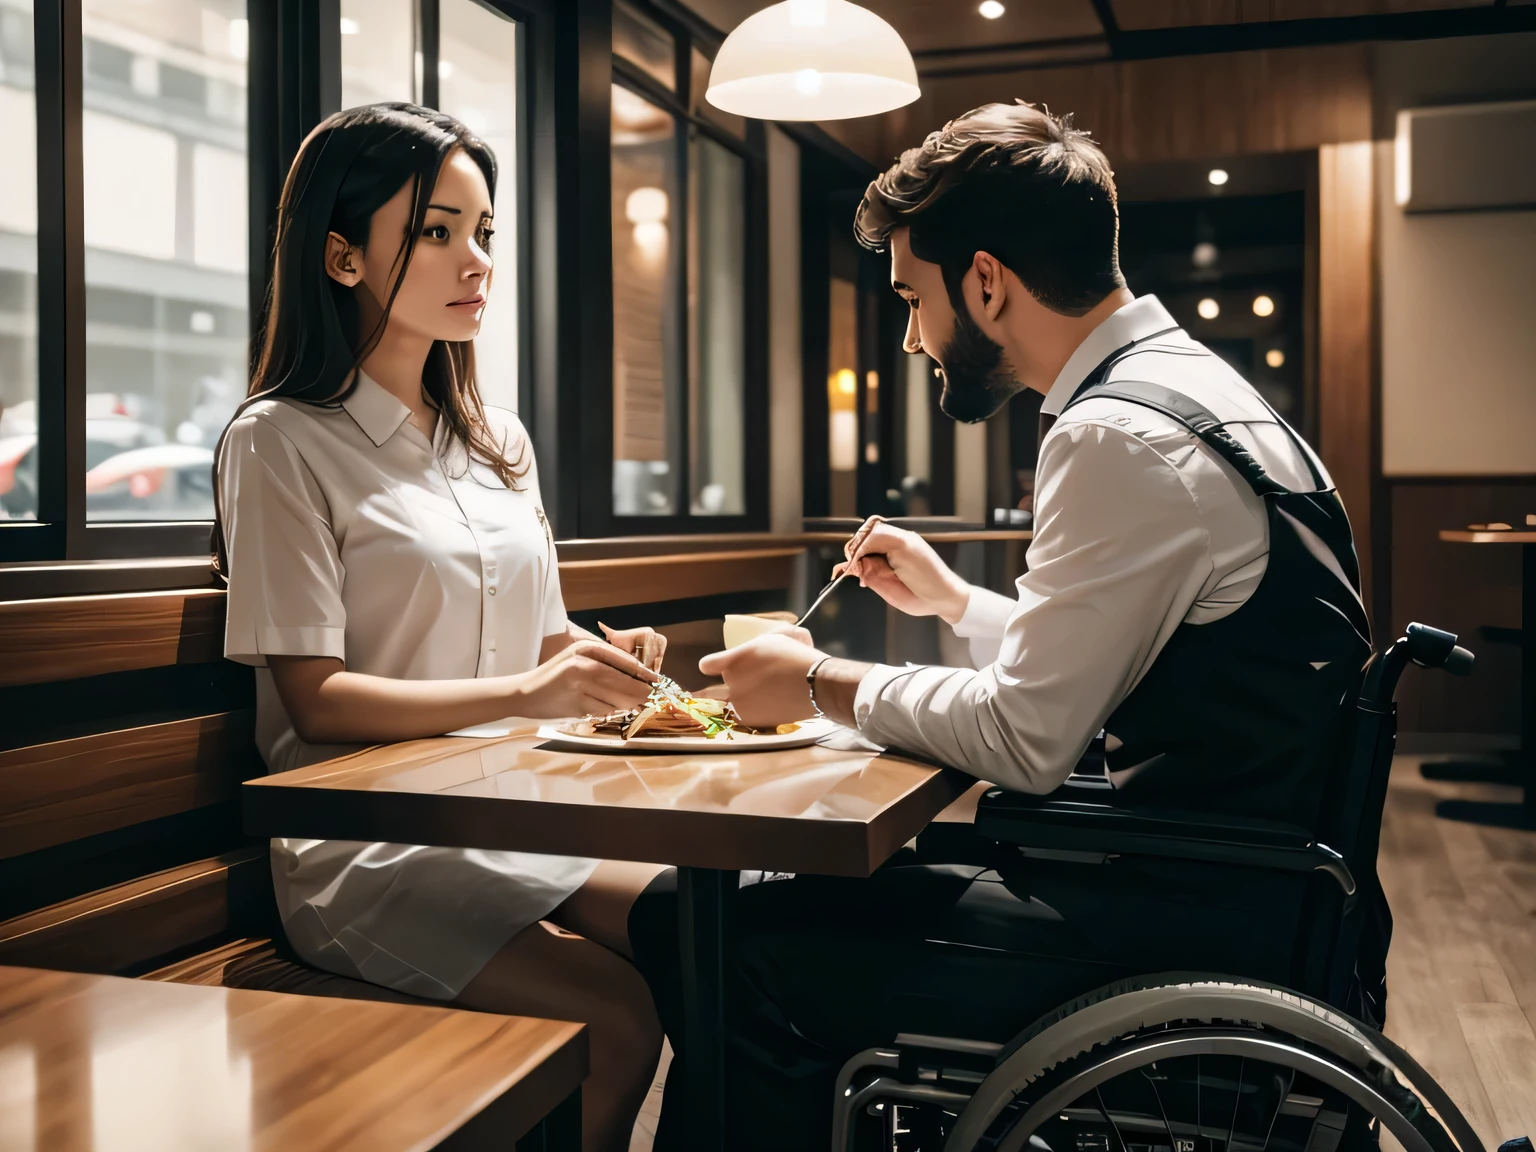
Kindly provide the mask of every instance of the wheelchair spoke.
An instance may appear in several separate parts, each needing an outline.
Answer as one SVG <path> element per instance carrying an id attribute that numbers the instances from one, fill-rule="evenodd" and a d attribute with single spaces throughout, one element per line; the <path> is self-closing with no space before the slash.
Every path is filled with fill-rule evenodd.
<path id="1" fill-rule="evenodd" d="M 1111 1116 L 1104 1103 L 1102 1095 L 1097 1087 L 1094 1092 L 1098 1104 L 1098 1108 L 1107 1123 L 1113 1131 L 1116 1140 L 1119 1145 L 1120 1152 L 1131 1152 L 1118 1125 Z"/>
<path id="2" fill-rule="evenodd" d="M 1232 1139 L 1236 1129 L 1238 1115 L 1241 1105 L 1241 1100 L 1246 1068 L 1246 1057 L 1240 1057 L 1236 1087 L 1234 1094 L 1233 1109 L 1227 1137 L 1224 1145 L 1223 1152 L 1231 1152 Z"/>
<path id="3" fill-rule="evenodd" d="M 1142 1075 L 1151 1088 L 1159 1110 L 1168 1139 L 1170 1152 L 1177 1152 L 1179 1145 L 1175 1136 L 1159 1091 L 1156 1082 L 1146 1069 L 1142 1069 Z M 1198 1115 L 1196 1121 L 1196 1128 L 1198 1133 Z"/>

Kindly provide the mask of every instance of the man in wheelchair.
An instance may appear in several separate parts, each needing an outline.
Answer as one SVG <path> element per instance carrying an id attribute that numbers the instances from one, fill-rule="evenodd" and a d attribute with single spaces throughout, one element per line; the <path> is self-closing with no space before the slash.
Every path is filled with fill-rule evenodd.
<path id="1" fill-rule="evenodd" d="M 1455 638 L 1426 629 L 1375 672 L 1373 725 L 1357 722 L 1370 643 L 1349 521 L 1321 461 L 1245 380 L 1179 327 L 1155 297 L 1134 298 L 1118 268 L 1116 191 L 1108 161 L 1088 135 L 1042 109 L 1023 104 L 983 106 L 934 132 L 868 188 L 854 225 L 861 243 L 891 252 L 892 286 L 912 307 L 905 350 L 928 353 L 943 371 L 942 410 L 959 420 L 982 421 L 1025 387 L 1043 394 L 1034 535 L 1015 599 L 966 584 L 918 536 L 872 519 L 847 546 L 846 570 L 902 612 L 939 616 L 970 642 L 976 668 L 872 666 L 824 656 L 801 634 L 770 634 L 700 665 L 725 680 L 747 724 L 779 723 L 821 711 L 878 743 L 955 767 L 993 785 L 973 824 L 937 825 L 868 881 L 806 876 L 744 888 L 736 906 L 737 967 L 726 1078 L 730 1149 L 796 1150 L 834 1148 L 1045 1147 L 1056 1152 L 1209 1152 L 1288 1145 L 1319 1152 L 1370 1137 L 1376 1099 L 1409 1110 L 1382 1078 L 1382 1024 L 1388 914 L 1373 872 L 1395 681 L 1405 659 L 1446 663 Z M 682 1062 L 674 904 L 659 884 L 637 902 L 629 932 Z M 680 1147 L 686 1130 L 673 1067 L 657 1149 Z M 1362 1020 L 1366 1030 L 1268 988 L 1291 987 Z M 1101 730 L 1108 735 L 1096 775 L 1073 774 Z M 1392 1129 L 1408 1147 L 1418 1129 L 1399 1117 Z"/>

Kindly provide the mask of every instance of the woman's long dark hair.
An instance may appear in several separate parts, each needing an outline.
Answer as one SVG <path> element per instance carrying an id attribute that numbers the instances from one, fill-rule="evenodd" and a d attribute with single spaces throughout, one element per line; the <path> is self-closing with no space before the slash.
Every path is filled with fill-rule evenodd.
<path id="1" fill-rule="evenodd" d="M 497 174 L 495 158 L 488 146 L 455 118 L 413 104 L 389 102 L 350 109 L 328 117 L 304 141 L 286 179 L 279 204 L 273 266 L 259 334 L 260 350 L 247 395 L 230 422 L 257 400 L 281 398 L 328 407 L 339 406 L 357 387 L 359 365 L 379 342 L 407 271 L 442 164 L 453 150 L 462 149 L 479 165 L 494 201 Z M 516 488 L 529 469 L 525 444 L 511 460 L 487 426 L 476 380 L 473 342 L 435 341 L 423 370 L 423 390 L 452 434 L 509 487 Z M 366 247 L 374 213 L 408 183 L 412 190 L 411 224 L 393 263 L 390 294 L 377 325 L 365 333 L 354 289 L 336 282 L 325 269 L 327 237 L 333 231 L 353 246 Z M 214 468 L 215 518 L 212 543 L 217 573 L 228 578 L 228 563 L 220 513 L 216 452 Z"/>

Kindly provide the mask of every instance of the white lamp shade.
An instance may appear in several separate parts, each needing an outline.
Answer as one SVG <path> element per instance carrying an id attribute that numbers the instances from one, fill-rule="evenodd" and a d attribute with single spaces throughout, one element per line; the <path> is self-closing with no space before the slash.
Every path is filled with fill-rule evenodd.
<path id="1" fill-rule="evenodd" d="M 840 119 L 878 114 L 913 102 L 920 94 L 914 61 L 897 31 L 876 14 L 845 0 L 783 0 L 748 17 L 726 39 L 715 57 L 706 94 L 707 101 L 724 111 L 742 116 L 783 121 Z"/>

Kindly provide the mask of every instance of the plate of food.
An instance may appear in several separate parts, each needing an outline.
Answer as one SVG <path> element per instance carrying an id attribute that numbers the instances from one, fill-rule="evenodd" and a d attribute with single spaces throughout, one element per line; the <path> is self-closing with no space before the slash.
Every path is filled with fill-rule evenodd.
<path id="1" fill-rule="evenodd" d="M 813 744 L 836 728 L 834 722 L 821 718 L 780 725 L 773 729 L 752 728 L 742 723 L 729 702 L 693 696 L 664 677 L 643 707 L 541 727 L 537 735 L 553 748 L 575 751 L 630 752 L 634 751 L 736 753 L 794 748 Z"/>

